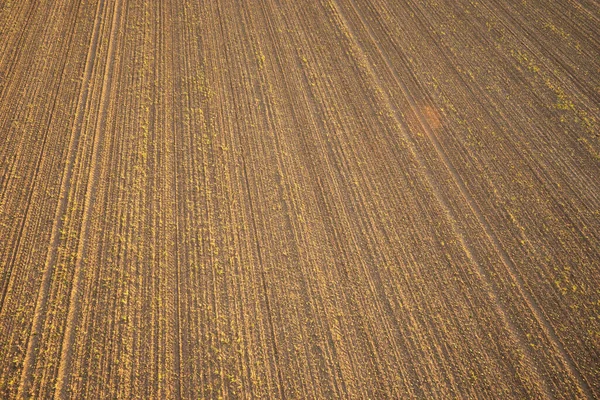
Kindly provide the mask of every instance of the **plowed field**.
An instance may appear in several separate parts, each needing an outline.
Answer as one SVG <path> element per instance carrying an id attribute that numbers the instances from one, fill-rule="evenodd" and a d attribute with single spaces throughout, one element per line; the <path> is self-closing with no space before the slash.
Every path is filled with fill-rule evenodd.
<path id="1" fill-rule="evenodd" d="M 0 398 L 159 399 L 309 399 L 600 398 L 600 3 L 593 0 L 210 0 L 0 0 Z"/>

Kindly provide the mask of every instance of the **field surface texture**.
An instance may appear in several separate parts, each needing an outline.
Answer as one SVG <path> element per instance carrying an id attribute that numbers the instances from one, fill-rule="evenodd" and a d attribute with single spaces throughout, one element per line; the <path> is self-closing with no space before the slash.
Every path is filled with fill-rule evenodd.
<path id="1" fill-rule="evenodd" d="M 600 399 L 600 2 L 593 0 L 161 0 L 0 0 L 0 399 L 219 399 L 455 399 Z"/>

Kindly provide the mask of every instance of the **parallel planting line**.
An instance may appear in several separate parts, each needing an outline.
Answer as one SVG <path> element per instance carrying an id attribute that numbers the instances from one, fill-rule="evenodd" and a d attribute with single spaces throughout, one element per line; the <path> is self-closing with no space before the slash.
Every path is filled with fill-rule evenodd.
<path id="1" fill-rule="evenodd" d="M 366 22 L 355 6 L 353 0 L 349 0 L 354 11 L 361 21 L 373 44 L 378 50 L 388 69 L 393 75 L 398 86 L 411 106 L 413 112 L 417 117 L 428 137 L 433 144 L 438 154 L 445 164 L 458 186 L 466 201 L 476 214 L 480 223 L 484 222 L 478 207 L 468 193 L 462 180 L 444 152 L 427 121 L 418 110 L 416 102 L 405 84 L 400 78 L 386 55 L 378 44 Z M 479 274 L 483 279 L 487 287 L 491 288 L 489 295 L 495 304 L 504 324 L 516 339 L 530 359 L 530 365 L 535 365 L 523 337 L 515 326 L 510 320 L 503 305 L 499 300 L 496 287 L 486 271 L 481 267 L 481 262 L 475 255 L 473 247 L 466 238 L 466 233 L 455 223 L 451 223 L 467 256 L 477 268 Z M 393 111 L 392 115 L 407 141 L 411 152 L 417 161 L 436 198 L 442 207 L 445 213 L 452 221 L 453 217 L 448 201 L 439 189 L 432 176 L 422 156 L 418 153 L 415 141 L 407 132 L 399 111 L 393 104 L 369 62 L 366 62 L 367 68 L 373 79 L 379 86 L 389 109 Z M 359 43 L 339 5 L 338 0 L 332 0 L 336 6 L 336 10 L 355 44 L 366 60 L 368 60 L 366 52 Z M 543 384 L 544 393 L 549 396 L 551 392 L 545 380 L 540 377 L 538 381 Z M 493 243 L 497 250 L 500 250 L 498 239 Z M 487 234 L 491 231 L 488 224 Z"/>
<path id="2" fill-rule="evenodd" d="M 264 269 L 265 265 L 262 258 L 260 242 L 258 232 L 256 225 L 255 209 L 253 203 L 248 177 L 245 158 L 242 151 L 240 153 L 242 158 L 241 162 L 244 175 L 246 191 L 250 207 L 252 227 L 255 241 L 259 265 L 262 288 L 265 301 L 265 305 L 267 310 L 267 317 L 271 339 L 273 347 L 275 364 L 274 367 L 277 373 L 279 398 L 284 399 L 286 398 L 283 384 L 283 380 L 279 358 L 279 354 L 272 317 L 272 312 L 266 283 L 266 279 Z"/>
<path id="3" fill-rule="evenodd" d="M 175 240 L 174 244 L 175 252 L 174 258 L 175 268 L 175 300 L 176 312 L 175 319 L 176 341 L 174 349 L 175 376 L 174 387 L 176 397 L 181 398 L 182 389 L 181 385 L 182 371 L 182 346 L 181 321 L 180 279 L 181 275 L 179 257 L 179 217 L 178 192 L 179 188 L 178 183 L 177 136 L 180 132 L 176 127 L 176 118 L 172 109 L 171 122 L 171 132 L 173 144 L 172 153 L 173 164 L 172 165 L 173 171 L 174 187 L 175 235 Z M 175 30 L 176 25 L 175 20 L 176 11 L 172 2 L 171 15 L 171 24 L 170 28 L 171 38 L 171 53 L 172 71 L 176 71 L 175 61 L 178 54 L 175 49 L 175 43 L 179 44 Z M 171 102 L 172 107 L 177 104 L 176 97 L 176 91 L 173 86 Z"/>
<path id="4" fill-rule="evenodd" d="M 583 394 L 591 399 L 593 395 L 590 386 L 580 373 L 571 357 L 558 337 L 553 327 L 543 312 L 537 301 L 526 288 L 527 286 L 518 272 L 516 267 L 495 233 L 487 221 L 478 205 L 469 192 L 462 178 L 452 163 L 429 124 L 421 113 L 417 111 L 417 106 L 414 98 L 400 78 L 386 55 L 383 51 L 374 37 L 369 26 L 357 10 L 353 0 L 348 0 L 359 17 L 374 45 L 378 50 L 385 61 L 387 67 L 393 75 L 398 85 L 413 108 L 414 112 L 437 153 L 451 174 L 461 193 L 507 268 L 507 270 L 517 285 L 521 295 L 525 299 L 541 327 L 564 360 L 567 367 L 576 379 Z M 527 348 L 521 334 L 516 331 L 513 324 L 505 316 L 506 310 L 501 310 L 501 314 L 507 325 L 516 336 L 523 347 Z M 481 274 L 490 288 L 496 288 L 479 263 L 475 262 Z M 447 211 L 450 211 L 441 195 L 436 195 Z M 546 388 L 546 394 L 550 395 L 545 380 L 541 380 Z M 504 309 L 500 302 L 496 301 L 499 309 Z M 395 110 L 395 117 L 399 123 L 398 111 Z M 460 234 L 461 240 L 465 243 L 464 234 Z M 497 300 L 498 294 L 492 293 L 493 297 Z M 473 257 L 472 253 L 468 250 L 469 258 Z M 377 79 L 371 68 L 369 67 L 374 78 Z M 415 148 L 414 143 L 411 139 L 413 149 Z M 387 99 L 393 107 L 389 97 Z M 336 3 L 340 0 L 332 0 Z"/>
<path id="5" fill-rule="evenodd" d="M 490 242 L 497 250 L 520 294 L 531 310 L 541 329 L 556 349 L 584 395 L 592 399 L 594 396 L 588 382 L 583 376 L 577 367 L 570 354 L 566 349 L 536 298 L 532 295 L 512 260 L 502 245 L 499 239 L 483 215 L 483 213 L 466 188 L 464 182 L 450 160 L 433 131 L 429 127 L 424 125 L 424 128 L 429 130 L 428 136 L 436 148 L 436 152 L 439 149 L 446 165 L 452 168 L 458 184 L 466 199 L 470 199 L 469 203 L 472 207 L 474 214 L 484 229 L 486 235 L 490 238 Z M 486 98 L 487 96 L 484 90 L 479 90 Z M 576 225 L 581 237 L 585 237 Z M 427 122 L 419 116 L 423 124 Z M 392 63 L 388 63 L 388 68 L 391 64 Z"/>
<path id="6" fill-rule="evenodd" d="M 48 117 L 48 121 L 45 125 L 44 134 L 42 142 L 42 146 L 36 165 L 31 187 L 28 194 L 26 204 L 27 204 L 21 226 L 17 237 L 17 241 L 13 249 L 13 253 L 7 265 L 8 272 L 3 271 L 3 274 L 8 274 L 8 276 L 2 280 L 4 283 L 0 303 L 0 315 L 3 314 L 5 298 L 9 288 L 15 265 L 15 261 L 21 247 L 23 233 L 29 214 L 33 195 L 37 189 L 39 180 L 38 178 L 44 156 L 48 139 L 50 132 L 50 126 L 55 116 L 56 103 L 63 84 L 64 75 L 70 52 L 72 39 L 74 35 L 77 18 L 73 18 L 73 22 L 69 37 L 66 46 L 68 50 L 66 55 L 62 64 L 60 76 L 56 89 L 52 97 L 52 104 Z M 73 15 L 78 16 L 81 1 L 79 1 Z"/>
<path id="7" fill-rule="evenodd" d="M 26 49 L 26 45 L 24 42 L 26 41 L 30 26 L 30 21 L 36 10 L 35 6 L 39 5 L 39 1 L 31 1 L 32 6 L 27 16 L 25 21 L 22 25 L 21 31 L 15 45 L 12 47 L 16 48 L 9 59 L 10 60 L 9 67 L 5 70 L 7 70 L 2 77 L 4 79 L 12 75 L 13 69 L 18 62 L 20 57 L 21 52 Z M 0 93 L 0 99 L 6 98 L 5 93 L 8 89 L 10 85 L 7 82 L 6 86 L 2 86 L 2 90 Z M 3 49 L 2 54 L 5 55 L 11 54 Z M 4 59 L 0 59 L 0 65 L 3 65 L 5 63 Z"/>
<path id="8" fill-rule="evenodd" d="M 104 0 L 100 0 L 97 7 L 93 32 L 90 40 L 89 49 L 86 59 L 86 67 L 72 129 L 67 161 L 63 172 L 60 195 L 55 214 L 53 227 L 40 288 L 37 298 L 32 326 L 29 336 L 28 344 L 19 386 L 17 397 L 24 397 L 28 394 L 32 379 L 41 331 L 45 317 L 52 276 L 54 271 L 64 218 L 68 200 L 68 194 L 71 187 L 72 172 L 77 153 L 78 145 L 82 130 L 83 119 L 87 108 L 87 101 L 92 72 L 96 59 L 96 52 L 104 8 Z"/>
<path id="9" fill-rule="evenodd" d="M 56 387 L 54 397 L 62 399 L 67 397 L 68 382 L 72 356 L 72 348 L 75 338 L 74 326 L 78 322 L 80 311 L 79 297 L 81 293 L 80 288 L 80 283 L 82 271 L 82 265 L 86 260 L 87 240 L 90 228 L 90 218 L 96 198 L 95 193 L 100 166 L 99 159 L 103 151 L 103 144 L 107 136 L 105 131 L 107 112 L 110 102 L 110 97 L 113 79 L 112 74 L 115 61 L 115 40 L 117 28 L 122 25 L 121 16 L 121 10 L 122 2 L 120 1 L 113 6 L 113 15 L 107 53 L 107 59 L 103 79 L 99 115 L 95 129 L 92 151 L 92 157 L 85 196 L 83 216 L 78 246 L 74 273 L 69 300 L 68 313 L 62 346 Z"/>

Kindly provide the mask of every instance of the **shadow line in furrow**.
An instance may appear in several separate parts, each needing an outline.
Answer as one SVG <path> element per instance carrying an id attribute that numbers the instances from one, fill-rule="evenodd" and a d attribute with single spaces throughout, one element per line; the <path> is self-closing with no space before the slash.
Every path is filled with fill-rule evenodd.
<path id="1" fill-rule="evenodd" d="M 107 59 L 104 71 L 98 119 L 96 123 L 92 149 L 92 153 L 84 203 L 84 209 L 80 231 L 76 260 L 69 298 L 67 319 L 62 343 L 56 387 L 54 394 L 55 398 L 63 399 L 67 397 L 67 390 L 69 386 L 69 377 L 73 354 L 72 349 L 75 339 L 75 326 L 79 318 L 80 310 L 79 300 L 80 294 L 80 283 L 82 271 L 82 265 L 86 257 L 87 243 L 90 227 L 90 219 L 95 199 L 95 195 L 100 166 L 99 158 L 103 151 L 102 143 L 105 139 L 104 133 L 112 86 L 112 77 L 115 61 L 115 37 L 117 33 L 117 27 L 121 25 L 121 10 L 122 2 L 118 1 L 114 6 L 107 52 Z"/>
<path id="2" fill-rule="evenodd" d="M 351 6 L 365 28 L 366 32 L 378 51 L 412 109 L 412 111 L 417 117 L 427 136 L 434 146 L 438 155 L 443 162 L 456 182 L 461 193 L 479 221 L 483 226 L 481 212 L 468 193 L 462 180 L 444 152 L 427 121 L 419 111 L 415 99 L 397 74 L 388 58 L 379 45 L 363 17 L 358 11 L 353 0 L 349 0 Z M 333 0 L 337 11 L 340 16 L 357 48 L 366 60 L 367 68 L 374 81 L 380 88 L 386 102 L 398 126 L 403 128 L 403 133 L 411 152 L 418 163 L 426 180 L 442 208 L 451 221 L 454 219 L 449 203 L 436 183 L 429 168 L 423 158 L 419 153 L 414 139 L 408 134 L 405 125 L 400 117 L 400 112 L 392 102 L 370 64 L 369 59 L 352 30 L 339 5 L 338 0 Z M 477 268 L 478 274 L 489 289 L 488 294 L 495 305 L 503 323 L 516 340 L 527 355 L 531 366 L 535 368 L 535 364 L 523 337 L 517 328 L 510 320 L 504 306 L 499 300 L 496 287 L 486 271 L 482 267 L 482 263 L 476 255 L 472 245 L 466 238 L 466 233 L 456 223 L 451 222 L 452 228 L 456 233 L 466 255 Z M 550 396 L 551 392 L 547 385 L 546 380 L 540 377 L 539 382 L 543 385 L 542 389 L 546 395 Z M 492 243 L 498 252 L 502 251 L 497 241 Z M 485 232 L 489 235 L 488 229 L 484 225 Z M 534 373 L 539 374 L 536 367 Z"/>
<path id="3" fill-rule="evenodd" d="M 468 190 L 464 181 L 450 160 L 435 133 L 423 115 L 419 111 L 415 100 L 408 88 L 402 81 L 393 67 L 389 59 L 373 35 L 370 28 L 358 10 L 353 0 L 348 0 L 364 27 L 373 44 L 385 62 L 388 69 L 394 77 L 396 82 L 412 108 L 434 149 L 449 171 L 465 200 L 506 267 L 513 281 L 517 284 L 518 290 L 523 298 L 527 303 L 538 323 L 562 358 L 566 366 L 576 380 L 582 393 L 589 398 L 593 398 L 593 394 L 589 385 L 580 373 L 570 355 L 565 348 L 537 301 L 527 289 L 527 285 L 519 274 L 515 265 L 489 223 L 485 218 L 480 208 Z M 505 316 L 506 311 L 501 303 L 496 301 L 497 306 L 506 324 L 519 341 L 528 355 L 529 351 L 522 336 Z M 495 286 L 479 262 L 472 258 L 473 254 L 468 254 L 477 266 L 479 271 L 493 291 L 491 295 L 495 300 L 499 297 L 495 292 Z M 394 111 L 395 117 L 398 121 L 398 112 L 391 102 L 387 94 L 385 94 L 390 106 Z M 351 30 L 346 22 L 349 31 L 364 56 L 368 59 Z M 543 385 L 546 389 L 547 395 L 551 394 L 547 387 L 547 382 L 542 378 Z M 436 195 L 442 204 L 447 202 L 440 195 Z M 343 17 L 337 0 L 332 0 L 337 4 L 338 12 Z M 460 241 L 466 243 L 462 233 Z M 378 81 L 373 71 L 369 68 L 374 78 Z M 414 141 L 410 139 L 412 144 L 414 149 Z M 428 179 L 432 185 L 432 180 Z"/>
<path id="4" fill-rule="evenodd" d="M 14 269 L 14 264 L 20 249 L 24 230 L 30 211 L 33 195 L 37 188 L 39 180 L 38 177 L 46 149 L 47 142 L 50 131 L 50 127 L 52 123 L 56 106 L 58 96 L 61 90 L 63 82 L 65 70 L 69 56 L 71 45 L 75 30 L 77 20 L 74 16 L 70 35 L 66 45 L 67 50 L 67 54 L 62 65 L 60 78 L 53 97 L 52 104 L 46 125 L 44 136 L 42 142 L 42 147 L 37 161 L 33 179 L 32 187 L 29 191 L 26 208 L 21 226 L 17 238 L 17 242 L 13 249 L 13 253 L 7 265 L 8 272 L 3 271 L 3 275 L 7 274 L 8 276 L 2 280 L 4 284 L 2 291 L 2 296 L 0 302 L 0 315 L 3 315 L 5 299 L 7 294 Z M 81 1 L 78 1 L 74 14 L 76 17 L 79 13 Z"/>
<path id="5" fill-rule="evenodd" d="M 96 61 L 96 51 L 101 23 L 104 12 L 104 0 L 100 0 L 97 6 L 93 31 L 90 41 L 86 62 L 84 79 L 82 83 L 78 104 L 71 133 L 70 145 L 67 153 L 68 157 L 63 174 L 60 194 L 55 214 L 50 243 L 48 245 L 48 251 L 44 267 L 40 289 L 37 296 L 32 326 L 29 336 L 27 348 L 22 370 L 17 397 L 21 398 L 26 396 L 30 386 L 38 347 L 40 333 L 44 320 L 51 283 L 53 273 L 64 220 L 63 219 L 68 201 L 68 195 L 71 185 L 72 172 L 77 153 L 77 149 L 82 130 L 83 117 L 87 108 L 88 96 L 93 68 Z"/>

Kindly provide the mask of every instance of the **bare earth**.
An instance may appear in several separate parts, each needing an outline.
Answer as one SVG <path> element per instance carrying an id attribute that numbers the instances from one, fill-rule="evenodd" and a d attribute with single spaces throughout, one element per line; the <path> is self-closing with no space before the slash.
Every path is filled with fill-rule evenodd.
<path id="1" fill-rule="evenodd" d="M 161 0 L 0 0 L 0 399 L 34 398 L 129 399 L 207 398 L 308 399 L 600 398 L 600 2 L 593 0 Z"/>

